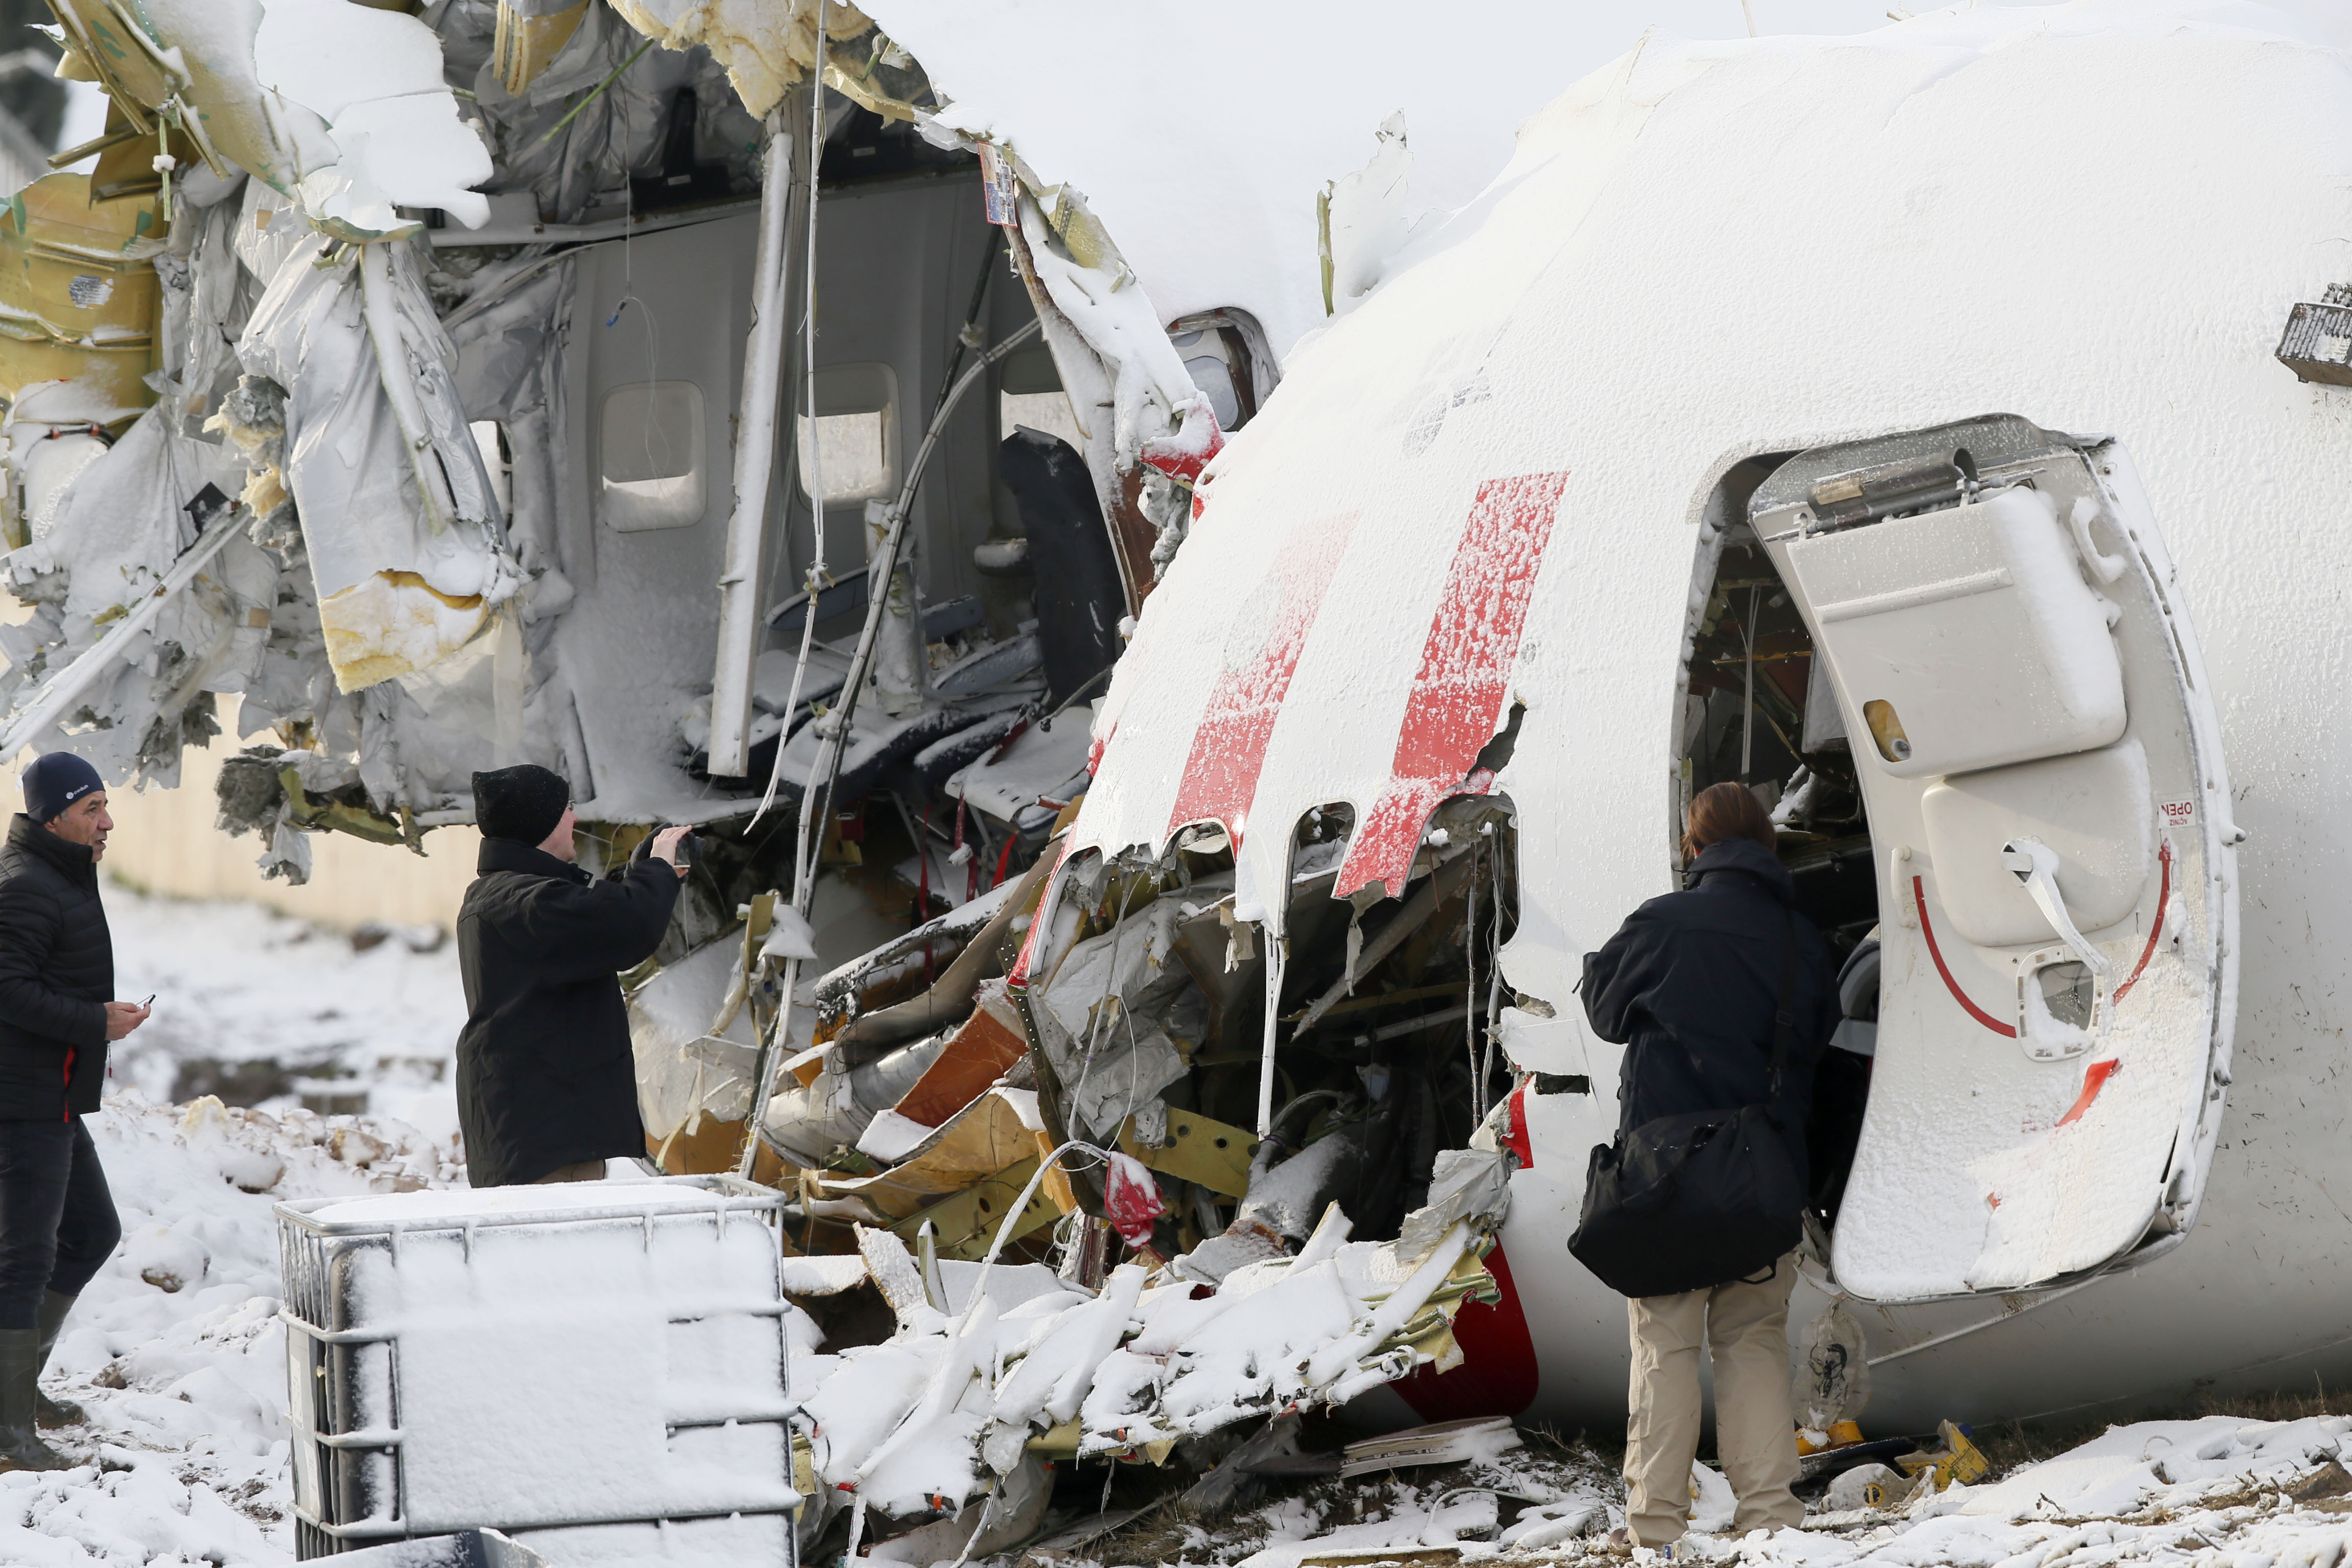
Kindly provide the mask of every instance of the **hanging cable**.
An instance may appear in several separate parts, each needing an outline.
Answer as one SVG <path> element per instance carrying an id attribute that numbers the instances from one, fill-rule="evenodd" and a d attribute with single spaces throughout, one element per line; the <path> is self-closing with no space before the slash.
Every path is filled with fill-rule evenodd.
<path id="1" fill-rule="evenodd" d="M 1753 721 L 1755 711 L 1754 690 L 1755 667 L 1755 623 L 1759 589 L 1752 585 L 1748 591 L 1748 605 L 1741 626 L 1745 659 L 1745 674 L 1740 781 L 1745 784 L 1751 770 Z"/>

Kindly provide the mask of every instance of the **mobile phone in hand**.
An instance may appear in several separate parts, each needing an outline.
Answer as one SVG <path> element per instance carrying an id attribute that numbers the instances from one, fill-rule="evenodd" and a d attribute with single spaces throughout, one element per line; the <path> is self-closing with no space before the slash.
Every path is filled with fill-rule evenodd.
<path id="1" fill-rule="evenodd" d="M 696 846 L 696 836 L 689 830 L 679 838 L 675 850 L 676 866 L 681 874 L 689 871 L 693 868 Z"/>

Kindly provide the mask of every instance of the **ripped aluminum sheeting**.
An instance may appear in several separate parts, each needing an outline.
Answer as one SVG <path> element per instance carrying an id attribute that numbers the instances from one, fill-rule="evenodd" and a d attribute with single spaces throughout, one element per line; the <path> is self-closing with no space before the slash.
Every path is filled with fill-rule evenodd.
<path id="1" fill-rule="evenodd" d="M 448 368 L 455 356 L 405 247 L 395 247 L 379 284 L 357 265 L 317 267 L 326 243 L 313 237 L 295 247 L 276 270 L 237 346 L 245 370 L 287 387 L 285 479 L 301 516 L 327 651 L 341 689 L 351 691 L 432 666 L 472 639 L 492 609 L 515 592 L 521 579 L 500 538 L 503 521 Z M 404 430 L 403 403 L 412 405 L 430 437 L 430 455 L 421 472 Z M 390 290 L 373 304 L 397 325 L 398 350 L 380 342 L 368 319 L 371 289 Z"/>
<path id="2" fill-rule="evenodd" d="M 189 138 L 216 178 L 242 167 L 298 203 L 313 228 L 339 239 L 362 241 L 414 235 L 422 226 L 395 208 L 439 208 L 470 227 L 488 219 L 488 202 L 471 188 L 491 174 L 488 153 L 458 117 L 457 100 L 442 79 L 439 42 L 422 22 L 401 12 L 317 0 L 50 0 L 69 47 L 142 133 L 160 121 Z"/>
<path id="3" fill-rule="evenodd" d="M 638 32 L 676 51 L 703 46 L 721 63 L 745 108 L 755 117 L 764 116 L 790 89 L 805 79 L 816 58 L 816 0 L 613 0 L 613 8 Z M 877 34 L 854 58 L 832 58 L 834 49 L 874 35 L 874 23 L 856 5 L 827 0 L 824 9 L 828 55 L 827 84 L 878 112 L 906 118 L 905 102 L 890 91 L 913 63 Z"/>
<path id="4" fill-rule="evenodd" d="M 816 1469 L 829 1491 L 855 1492 L 870 1506 L 898 1516 L 961 1506 L 1019 1466 L 1033 1439 L 1089 1454 L 1139 1453 L 1298 1405 L 1338 1405 L 1454 1351 L 1449 1321 L 1464 1301 L 1493 1295 L 1478 1232 L 1458 1222 L 1428 1258 L 1410 1265 L 1390 1243 L 1350 1243 L 1335 1207 L 1298 1254 L 1238 1268 L 1214 1292 L 1198 1295 L 1192 1282 L 1129 1264 L 1113 1270 L 1097 1296 L 1065 1289 L 1038 1294 L 1023 1269 L 990 1268 L 952 1316 L 902 1287 L 898 1331 L 882 1343 L 847 1350 L 803 1399 Z M 896 1236 L 866 1230 L 859 1236 L 869 1274 L 915 1280 L 922 1274 Z"/>

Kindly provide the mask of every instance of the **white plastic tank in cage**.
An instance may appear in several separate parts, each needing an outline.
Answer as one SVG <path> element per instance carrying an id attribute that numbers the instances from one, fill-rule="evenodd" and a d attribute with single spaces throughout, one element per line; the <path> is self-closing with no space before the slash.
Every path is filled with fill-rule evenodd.
<path id="1" fill-rule="evenodd" d="M 299 1552 L 306 1560 L 387 1541 L 475 1528 L 499 1529 L 566 1567 L 606 1561 L 790 1565 L 793 1549 L 788 1376 L 777 1237 L 782 1194 L 724 1176 L 316 1199 L 278 1205 Z"/>

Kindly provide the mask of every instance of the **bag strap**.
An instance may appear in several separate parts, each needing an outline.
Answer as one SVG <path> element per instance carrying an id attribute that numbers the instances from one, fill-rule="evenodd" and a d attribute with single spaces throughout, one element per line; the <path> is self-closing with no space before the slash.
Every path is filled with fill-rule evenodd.
<path id="1" fill-rule="evenodd" d="M 1791 908 L 1789 911 L 1775 1013 L 1775 1031 L 1772 1044 L 1770 1104 L 1777 1106 L 1780 1094 L 1781 1081 L 1795 1035 L 1795 1019 L 1792 1010 L 1792 993 L 1798 951 L 1797 914 Z"/>

